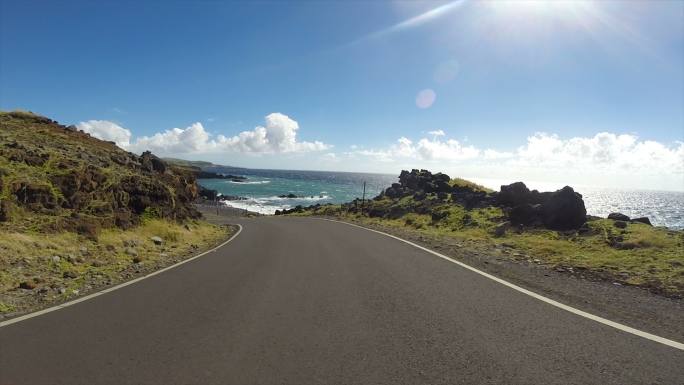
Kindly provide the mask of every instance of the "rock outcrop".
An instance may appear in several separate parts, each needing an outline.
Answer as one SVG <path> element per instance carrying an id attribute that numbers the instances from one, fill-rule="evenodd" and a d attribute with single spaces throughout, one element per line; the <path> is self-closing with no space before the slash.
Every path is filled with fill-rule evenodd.
<path id="1" fill-rule="evenodd" d="M 99 228 L 116 226 L 126 228 L 138 223 L 143 215 L 180 220 L 200 216 L 191 203 L 197 198 L 199 190 L 193 173 L 167 164 L 162 160 L 149 152 L 145 152 L 139 156 L 125 151 L 110 142 L 102 141 L 46 118 L 23 112 L 0 113 L 0 162 L 3 166 L 0 175 L 0 187 L 7 192 L 0 205 L 0 222 L 17 221 L 38 229 L 53 231 L 74 230 L 91 235 L 96 234 Z"/>
<path id="2" fill-rule="evenodd" d="M 503 185 L 496 197 L 497 204 L 507 209 L 511 222 L 516 225 L 535 226 L 543 226 L 550 229 L 563 230 L 576 229 L 586 222 L 586 209 L 581 195 L 568 186 L 554 192 L 545 192 L 541 193 L 536 190 L 530 191 L 523 182 L 518 182 L 508 185 Z"/>
<path id="3" fill-rule="evenodd" d="M 500 219 L 516 226 L 541 227 L 557 230 L 579 229 L 587 220 L 586 209 L 581 195 L 568 186 L 553 192 L 530 191 L 524 183 L 520 182 L 502 186 L 500 192 L 492 192 L 471 182 L 460 180 L 452 180 L 448 175 L 441 173 L 434 174 L 427 170 L 402 171 L 398 179 L 398 183 L 394 183 L 379 195 L 371 200 L 364 202 L 358 199 L 342 205 L 341 210 L 352 213 L 358 213 L 362 211 L 371 217 L 397 219 L 409 213 L 424 214 L 430 215 L 433 223 L 444 220 L 449 214 L 443 209 L 449 205 L 459 205 L 467 210 L 497 206 L 501 208 L 506 216 Z M 291 210 L 285 210 L 276 214 L 286 214 L 292 212 L 301 212 L 307 208 L 296 208 Z M 464 219 L 464 223 L 472 223 L 472 217 L 469 222 Z M 321 207 L 317 205 L 310 208 L 315 209 Z"/>

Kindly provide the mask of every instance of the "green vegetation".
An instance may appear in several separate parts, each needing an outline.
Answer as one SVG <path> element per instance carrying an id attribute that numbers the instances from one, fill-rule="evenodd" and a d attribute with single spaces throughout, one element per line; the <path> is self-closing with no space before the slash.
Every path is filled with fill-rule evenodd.
<path id="1" fill-rule="evenodd" d="M 114 228 L 101 230 L 96 239 L 90 239 L 73 232 L 64 232 L 53 234 L 7 232 L 0 233 L 0 313 L 27 310 L 38 305 L 66 299 L 100 286 L 116 284 L 138 274 L 155 270 L 195 254 L 226 239 L 232 231 L 230 228 L 212 225 L 202 221 L 188 221 L 182 224 L 160 219 L 151 219 L 136 227 L 133 231 Z M 31 289 L 37 296 L 23 296 L 27 289 Z M 153 241 L 152 237 L 159 237 L 162 241 L 159 245 Z"/>
<path id="2" fill-rule="evenodd" d="M 668 295 L 681 296 L 684 292 L 684 231 L 675 231 L 639 223 L 628 223 L 624 229 L 616 226 L 614 220 L 602 219 L 592 220 L 578 230 L 558 231 L 535 227 L 511 227 L 497 237 L 495 229 L 507 220 L 504 213 L 500 207 L 490 206 L 467 209 L 451 197 L 444 200 L 438 198 L 436 194 L 428 194 L 424 199 L 416 200 L 413 195 L 393 199 L 383 196 L 367 202 L 362 215 L 357 208 L 361 203 L 340 205 L 326 205 L 296 210 L 288 215 L 317 216 L 330 216 L 368 226 L 411 233 L 436 245 L 446 238 L 457 241 L 464 249 L 510 259 L 542 264 L 560 271 L 605 279 L 627 285 L 637 285 Z M 460 181 L 456 183 L 478 189 L 476 185 Z"/>
<path id="3" fill-rule="evenodd" d="M 193 161 L 175 158 L 162 158 L 162 160 L 169 164 L 177 166 L 195 168 L 200 168 L 205 167 L 214 166 L 214 164 L 210 162 L 202 161 Z"/>
<path id="4" fill-rule="evenodd" d="M 114 227 L 127 228 L 138 224 L 142 213 L 150 207 L 158 210 L 160 217 L 180 220 L 199 217 L 190 204 L 197 195 L 197 187 L 192 173 L 167 165 L 149 153 L 140 156 L 124 151 L 112 143 L 96 139 L 72 126 L 66 127 L 42 116 L 21 112 L 0 112 L 0 231 L 39 232 L 75 231 L 94 238 L 100 229 Z"/>
<path id="5" fill-rule="evenodd" d="M 481 185 L 465 179 L 459 178 L 452 178 L 449 183 L 453 187 L 462 187 L 470 189 L 474 191 L 479 191 L 487 193 L 494 192 L 490 189 Z"/>
<path id="6" fill-rule="evenodd" d="M 232 231 L 229 227 L 215 226 L 199 220 L 200 215 L 191 204 L 199 196 L 194 172 L 167 164 L 148 152 L 139 156 L 122 150 L 113 143 L 99 140 L 70 126 L 66 127 L 47 118 L 28 112 L 0 112 L 0 313 L 23 312 L 105 286 L 117 283 L 173 263 L 214 245 L 227 238 Z"/>

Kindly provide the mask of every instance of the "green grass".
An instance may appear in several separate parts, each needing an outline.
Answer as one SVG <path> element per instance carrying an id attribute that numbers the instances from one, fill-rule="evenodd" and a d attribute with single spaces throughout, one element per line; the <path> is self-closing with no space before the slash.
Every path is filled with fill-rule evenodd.
<path id="1" fill-rule="evenodd" d="M 475 191 L 480 191 L 488 193 L 495 191 L 481 185 L 465 179 L 459 178 L 454 178 L 450 180 L 449 184 L 454 187 L 458 186 L 461 187 L 466 187 L 471 189 Z"/>
<path id="2" fill-rule="evenodd" d="M 9 305 L 2 302 L 0 302 L 0 313 L 4 313 L 11 312 L 15 311 L 16 308 L 12 305 Z"/>
<path id="3" fill-rule="evenodd" d="M 21 303 L 11 304 L 9 300 L 21 282 L 38 280 L 37 286 L 49 288 L 61 287 L 67 290 L 62 294 L 52 293 L 59 299 L 65 299 L 74 295 L 73 290 L 83 291 L 83 285 L 94 277 L 104 280 L 121 281 L 120 273 L 137 261 L 153 266 L 166 264 L 170 259 L 192 254 L 216 244 L 230 235 L 227 227 L 217 226 L 201 221 L 188 221 L 184 224 L 158 219 L 148 219 L 144 224 L 129 230 L 114 228 L 102 230 L 96 239 L 89 239 L 72 232 L 64 232 L 53 234 L 6 232 L 0 233 L 0 305 L 0 312 L 8 312 L 23 306 Z M 137 259 L 127 253 L 125 245 L 133 245 L 138 255 Z M 151 236 L 160 236 L 163 240 L 163 245 L 156 245 L 151 240 Z M 59 255 L 59 260 L 52 259 Z"/>
<path id="4" fill-rule="evenodd" d="M 561 232 L 543 229 L 525 229 L 521 233 L 510 228 L 503 237 L 494 237 L 494 228 L 506 220 L 500 207 L 488 207 L 469 210 L 448 200 L 441 203 L 434 195 L 430 195 L 423 201 L 415 201 L 411 195 L 394 201 L 386 197 L 376 201 L 369 201 L 366 213 L 377 207 L 388 213 L 392 208 L 400 207 L 409 212 L 395 219 L 379 217 L 374 218 L 345 211 L 344 206 L 330 205 L 296 214 L 333 216 L 367 225 L 407 231 L 421 237 L 428 237 L 436 242 L 448 238 L 462 243 L 464 247 L 510 259 L 535 261 L 553 268 L 559 267 L 570 268 L 579 273 L 608 279 L 625 284 L 647 287 L 671 295 L 684 295 L 684 231 L 676 231 L 630 222 L 624 230 L 614 226 L 614 221 L 605 219 L 588 222 L 589 232 Z"/>

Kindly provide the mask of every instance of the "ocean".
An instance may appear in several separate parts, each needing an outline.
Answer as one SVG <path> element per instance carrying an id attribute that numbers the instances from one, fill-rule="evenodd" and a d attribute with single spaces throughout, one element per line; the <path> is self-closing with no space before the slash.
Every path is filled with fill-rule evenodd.
<path id="1" fill-rule="evenodd" d="M 287 209 L 300 205 L 306 206 L 318 203 L 345 203 L 363 195 L 363 183 L 366 182 L 366 198 L 373 198 L 382 190 L 398 180 L 397 176 L 381 174 L 337 172 L 218 168 L 208 170 L 221 173 L 245 176 L 248 180 L 241 182 L 219 179 L 202 179 L 198 182 L 205 187 L 216 190 L 221 194 L 243 197 L 247 199 L 223 202 L 228 206 L 266 214 L 273 214 L 277 210 Z M 632 217 L 648 216 L 655 226 L 664 226 L 674 229 L 684 229 L 684 192 L 612 189 L 583 186 L 573 186 L 577 192 L 582 194 L 588 214 L 605 217 L 612 212 L 620 212 Z M 501 184 L 507 184 L 514 181 L 479 178 L 466 178 L 498 191 Z M 530 189 L 536 188 L 542 191 L 551 191 L 561 187 L 556 185 L 532 182 L 527 184 Z M 299 198 L 283 198 L 279 195 L 295 194 Z"/>

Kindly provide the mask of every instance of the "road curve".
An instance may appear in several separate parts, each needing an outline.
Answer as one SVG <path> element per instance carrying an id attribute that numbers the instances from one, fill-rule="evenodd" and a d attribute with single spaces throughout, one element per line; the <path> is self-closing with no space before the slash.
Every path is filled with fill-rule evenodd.
<path id="1" fill-rule="evenodd" d="M 586 319 L 547 304 L 401 242 L 370 231 L 338 223 L 305 218 L 260 218 L 242 220 L 243 232 L 226 246 L 188 263 L 123 288 L 65 308 L 0 328 L 0 384 L 448 384 L 684 384 L 684 352 Z"/>

